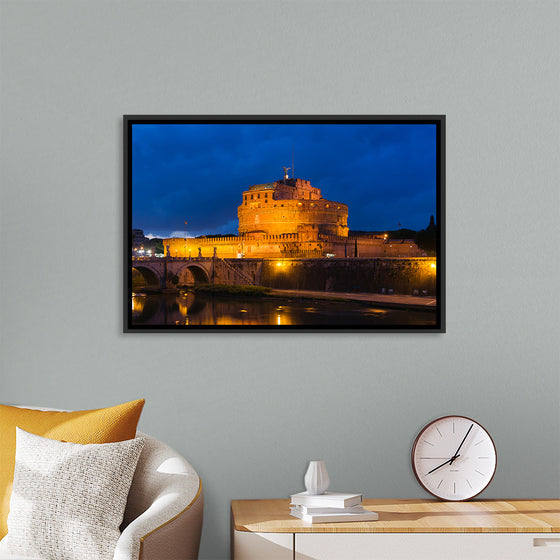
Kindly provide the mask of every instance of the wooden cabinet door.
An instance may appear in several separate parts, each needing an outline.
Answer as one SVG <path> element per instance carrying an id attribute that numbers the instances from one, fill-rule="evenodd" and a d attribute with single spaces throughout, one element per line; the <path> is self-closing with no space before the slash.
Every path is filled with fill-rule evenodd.
<path id="1" fill-rule="evenodd" d="M 257 533 L 238 531 L 233 530 L 233 560 L 293 560 L 293 533 Z"/>
<path id="2" fill-rule="evenodd" d="M 295 537 L 296 560 L 469 560 L 560 560 L 560 533 L 471 533 L 467 534 L 449 533 L 346 533 L 314 534 L 298 533 Z"/>

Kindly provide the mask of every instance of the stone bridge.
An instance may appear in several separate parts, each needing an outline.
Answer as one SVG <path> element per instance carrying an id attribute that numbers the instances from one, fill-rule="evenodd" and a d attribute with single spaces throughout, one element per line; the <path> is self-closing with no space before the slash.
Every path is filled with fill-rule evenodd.
<path id="1" fill-rule="evenodd" d="M 394 257 L 372 258 L 287 258 L 267 259 L 261 258 L 249 259 L 206 257 L 187 258 L 179 257 L 158 258 L 132 258 L 133 273 L 142 275 L 149 286 L 161 288 L 171 287 L 175 284 L 185 284 L 189 285 L 201 283 L 235 285 L 260 285 L 280 289 L 338 292 L 362 292 L 435 295 L 437 291 L 437 260 L 431 257 L 406 258 Z"/>
<path id="2" fill-rule="evenodd" d="M 232 285 L 236 284 L 253 285 L 260 283 L 260 274 L 262 267 L 262 260 L 227 259 L 207 257 L 186 258 L 180 257 L 132 257 L 132 268 L 142 275 L 149 286 L 158 287 L 163 289 L 174 283 L 183 284 L 215 283 Z"/>

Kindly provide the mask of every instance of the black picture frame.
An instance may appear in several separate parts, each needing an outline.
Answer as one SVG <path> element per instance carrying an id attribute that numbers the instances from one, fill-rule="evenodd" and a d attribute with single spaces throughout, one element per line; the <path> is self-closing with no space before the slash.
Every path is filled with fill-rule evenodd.
<path id="1" fill-rule="evenodd" d="M 354 332 L 445 333 L 445 115 L 123 115 L 124 252 L 124 332 L 195 332 L 230 331 L 253 332 Z M 230 209 L 242 222 L 236 236 L 215 234 L 166 238 L 163 255 L 149 257 L 138 248 L 148 225 L 138 222 L 135 207 L 150 208 L 149 193 L 160 193 L 172 183 L 158 180 L 158 165 L 144 157 L 140 135 L 152 130 L 163 136 L 168 131 L 202 136 L 207 131 L 278 131 L 296 124 L 294 131 L 320 131 L 326 139 L 342 130 L 356 131 L 367 140 L 369 132 L 377 138 L 370 155 L 373 175 L 376 159 L 375 153 L 398 144 L 399 131 L 426 132 L 426 184 L 433 185 L 434 211 L 424 229 L 415 228 L 416 238 L 391 238 L 373 225 L 365 231 L 352 231 L 352 206 L 344 222 L 344 201 L 332 202 L 326 189 L 317 188 L 314 177 L 293 177 L 285 169 L 283 178 L 263 177 L 257 185 L 239 184 L 238 206 Z M 275 291 L 265 294 L 208 293 L 224 284 L 230 285 L 258 284 Z M 292 221 L 269 207 L 257 211 L 257 194 L 278 205 L 284 201 Z M 217 186 L 228 171 L 219 161 L 205 169 Z M 383 144 L 377 132 L 383 130 L 398 135 Z M 405 156 L 392 162 L 396 172 L 406 164 Z M 287 153 L 282 154 L 284 164 L 293 163 L 294 149 L 292 140 L 291 163 Z M 165 140 L 170 149 L 160 153 L 173 152 L 173 134 Z M 281 277 L 274 277 L 274 268 L 290 270 Z M 409 230 L 384 228 L 393 236 Z M 276 217 L 268 221 L 259 219 L 259 213 Z M 141 173 L 142 166 L 150 171 L 150 180 Z M 307 155 L 296 147 L 298 161 Z M 328 172 L 318 182 L 329 183 Z M 237 142 L 229 140 L 233 155 Z M 338 205 L 337 216 L 328 203 Z M 259 292 L 259 287 L 239 290 Z M 278 290 L 299 292 L 281 295 Z M 416 156 L 411 142 L 408 153 Z M 277 321 L 270 308 L 278 309 Z M 324 284 L 324 290 L 308 290 Z M 255 201 L 246 200 L 254 191 Z M 224 161 L 236 161 L 231 154 Z M 405 188 L 414 188 L 410 179 Z M 168 230 L 178 228 L 170 222 Z M 222 288 L 227 292 L 237 288 Z"/>

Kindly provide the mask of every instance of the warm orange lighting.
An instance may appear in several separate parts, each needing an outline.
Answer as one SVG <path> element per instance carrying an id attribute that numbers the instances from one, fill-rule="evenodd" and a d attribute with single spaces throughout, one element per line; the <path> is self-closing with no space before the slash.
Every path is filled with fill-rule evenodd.
<path id="1" fill-rule="evenodd" d="M 132 312 L 135 314 L 141 314 L 144 309 L 146 299 L 145 297 L 133 296 L 132 299 Z"/>
<path id="2" fill-rule="evenodd" d="M 432 263 L 430 266 L 430 267 L 435 269 L 436 268 L 436 264 Z"/>

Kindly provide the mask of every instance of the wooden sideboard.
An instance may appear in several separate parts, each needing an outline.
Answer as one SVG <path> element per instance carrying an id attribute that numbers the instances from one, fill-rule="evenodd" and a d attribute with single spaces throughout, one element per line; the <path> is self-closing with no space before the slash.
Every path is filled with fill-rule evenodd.
<path id="1" fill-rule="evenodd" d="M 236 500 L 231 503 L 232 523 L 232 560 L 411 560 L 560 560 L 560 500 L 492 500 L 457 502 L 445 502 L 434 500 L 364 500 L 364 507 L 379 514 L 379 521 L 314 524 L 306 523 L 289 515 L 289 500 Z"/>

